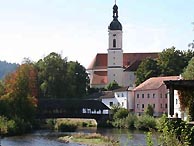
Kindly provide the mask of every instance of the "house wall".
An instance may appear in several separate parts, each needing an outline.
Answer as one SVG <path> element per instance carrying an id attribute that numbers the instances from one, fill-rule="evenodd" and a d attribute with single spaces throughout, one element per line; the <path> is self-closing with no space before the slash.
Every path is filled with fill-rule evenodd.
<path id="1" fill-rule="evenodd" d="M 123 81 L 122 86 L 124 87 L 128 86 L 131 87 L 135 87 L 135 78 L 136 80 L 135 76 L 135 72 L 129 71 L 131 72 L 127 71 L 125 71 L 123 72 L 123 76 L 122 83 Z"/>
<path id="2" fill-rule="evenodd" d="M 154 90 L 150 90 L 134 91 L 135 103 L 135 113 L 140 114 L 140 115 L 144 113 L 148 106 L 148 104 L 152 105 L 152 106 L 154 109 L 154 116 L 160 116 L 164 113 L 167 113 L 168 109 L 168 101 L 167 96 L 166 94 L 168 90 L 166 89 L 165 85 L 163 85 L 158 89 Z"/>
<path id="3" fill-rule="evenodd" d="M 126 108 L 130 111 L 134 111 L 135 107 L 135 103 L 134 92 L 131 90 L 129 90 L 128 93 L 128 101 L 127 99 L 128 103 L 128 108 Z"/>
<path id="4" fill-rule="evenodd" d="M 112 105 L 118 105 L 118 100 L 115 98 L 103 98 L 102 101 L 107 107 L 111 108 L 111 104 L 110 104 L 112 101 Z"/>
<path id="5" fill-rule="evenodd" d="M 123 91 L 125 92 L 116 92 L 114 93 L 115 97 L 117 100 L 119 105 L 123 108 L 127 109 L 127 102 L 128 96 L 127 91 Z"/>

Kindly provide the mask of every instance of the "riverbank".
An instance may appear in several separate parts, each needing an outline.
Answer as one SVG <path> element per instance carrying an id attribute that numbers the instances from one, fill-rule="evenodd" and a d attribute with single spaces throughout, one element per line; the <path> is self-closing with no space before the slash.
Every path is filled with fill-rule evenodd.
<path id="1" fill-rule="evenodd" d="M 100 134 L 94 133 L 90 134 L 78 133 L 79 134 L 70 135 L 72 136 L 67 136 L 59 137 L 58 140 L 64 143 L 75 142 L 73 143 L 84 144 L 94 146 L 105 146 L 109 145 L 114 146 L 120 146 L 119 141 L 116 140 L 110 137 L 104 136 L 103 136 Z"/>

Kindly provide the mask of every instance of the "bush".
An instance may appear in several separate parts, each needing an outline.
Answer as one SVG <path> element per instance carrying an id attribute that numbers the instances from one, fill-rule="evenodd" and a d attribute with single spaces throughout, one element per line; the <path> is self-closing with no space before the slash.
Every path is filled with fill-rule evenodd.
<path id="1" fill-rule="evenodd" d="M 180 120 L 181 119 L 169 119 L 164 115 L 158 120 L 157 125 L 158 131 L 161 132 L 160 139 L 160 144 L 163 145 L 169 146 L 173 145 L 180 146 L 193 146 L 194 144 L 194 127 L 189 126 L 188 123 L 185 122 Z"/>
<path id="2" fill-rule="evenodd" d="M 77 125 L 73 123 L 67 122 L 68 121 L 64 122 L 60 122 L 56 123 L 55 128 L 57 130 L 63 132 L 73 132 L 77 129 Z"/>
<path id="3" fill-rule="evenodd" d="M 131 113 L 129 113 L 125 120 L 125 124 L 126 126 L 125 127 L 130 129 L 134 129 L 135 128 L 134 123 L 135 125 L 135 121 L 137 121 L 137 116 L 135 114 Z"/>
<path id="4" fill-rule="evenodd" d="M 129 113 L 129 111 L 127 109 L 121 108 L 119 110 L 118 108 L 118 112 L 117 110 L 113 116 L 113 119 L 122 119 L 127 117 Z"/>
<path id="5" fill-rule="evenodd" d="M 148 115 L 141 115 L 143 116 L 139 116 L 135 122 L 134 124 L 135 128 L 142 130 L 156 129 L 156 120 L 154 119 L 155 118 Z"/>

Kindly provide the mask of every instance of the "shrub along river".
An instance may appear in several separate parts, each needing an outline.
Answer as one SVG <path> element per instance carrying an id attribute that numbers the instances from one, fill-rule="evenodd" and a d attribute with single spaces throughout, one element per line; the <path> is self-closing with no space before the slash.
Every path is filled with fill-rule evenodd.
<path id="1" fill-rule="evenodd" d="M 99 133 L 105 136 L 108 136 L 113 138 L 116 140 L 118 140 L 121 146 L 146 146 L 146 137 L 145 132 L 141 131 L 136 131 L 138 130 L 133 131 L 124 129 L 119 129 L 95 128 L 83 128 L 85 129 L 80 129 L 75 132 L 70 133 L 64 132 L 58 132 L 42 130 L 43 131 L 36 131 L 30 134 L 28 134 L 20 136 L 7 137 L 1 138 L 1 146 L 85 146 L 80 144 L 74 143 L 63 143 L 59 141 L 58 140 L 57 138 L 61 136 L 72 134 L 81 133 Z M 154 141 L 156 141 L 155 139 L 154 137 Z"/>

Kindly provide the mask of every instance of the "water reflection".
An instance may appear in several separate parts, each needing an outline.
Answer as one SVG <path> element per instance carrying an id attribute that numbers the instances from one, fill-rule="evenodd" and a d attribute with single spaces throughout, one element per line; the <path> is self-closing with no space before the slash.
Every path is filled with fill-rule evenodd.
<path id="1" fill-rule="evenodd" d="M 86 146 L 74 143 L 67 143 L 69 144 L 62 143 L 58 141 L 57 140 L 58 137 L 64 135 L 71 134 L 73 133 L 62 133 L 50 131 L 37 131 L 37 132 L 30 134 L 29 134 L 22 136 L 7 137 L 2 139 L 1 142 L 1 146 Z M 121 146 L 131 146 L 129 145 L 138 146 L 144 146 L 146 145 L 145 136 L 144 132 L 140 131 L 134 131 L 119 129 L 107 129 L 103 128 L 99 129 L 94 129 L 88 128 L 90 129 L 81 129 L 76 132 L 73 134 L 82 132 L 85 133 L 92 133 L 96 132 L 106 136 L 110 136 L 120 141 Z"/>

